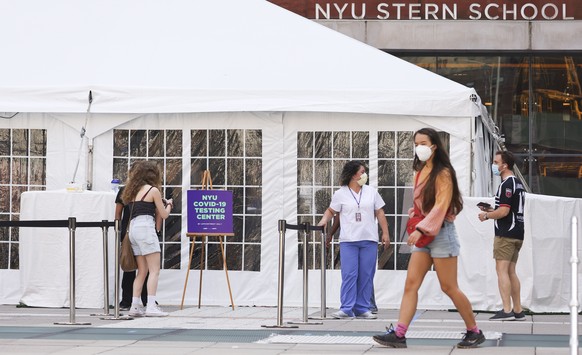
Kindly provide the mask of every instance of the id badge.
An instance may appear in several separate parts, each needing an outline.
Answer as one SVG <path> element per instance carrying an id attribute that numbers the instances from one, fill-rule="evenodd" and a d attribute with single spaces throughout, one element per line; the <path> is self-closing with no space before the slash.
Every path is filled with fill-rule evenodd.
<path id="1" fill-rule="evenodd" d="M 355 214 L 355 218 L 356 222 L 361 222 L 361 214 L 362 213 L 358 212 Z"/>

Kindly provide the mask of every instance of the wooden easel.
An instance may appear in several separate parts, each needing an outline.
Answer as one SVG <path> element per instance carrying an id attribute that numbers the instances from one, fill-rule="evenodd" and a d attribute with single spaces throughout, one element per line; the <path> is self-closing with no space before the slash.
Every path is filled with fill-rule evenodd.
<path id="1" fill-rule="evenodd" d="M 224 250 L 222 239 L 222 236 L 234 236 L 234 233 L 221 234 L 213 233 L 199 234 L 201 233 L 185 233 L 191 239 L 191 244 L 188 267 L 184 287 L 181 305 L 180 309 L 183 309 L 183 307 L 190 270 L 197 237 L 201 237 L 201 244 L 200 269 L 200 273 L 198 301 L 198 308 L 202 307 L 201 306 L 202 280 L 204 265 L 204 255 L 205 245 L 208 237 L 217 236 L 219 239 L 225 273 L 232 309 L 235 309 L 228 273 L 227 265 Z M 213 190 L 211 174 L 209 170 L 205 170 L 203 174 L 201 190 Z"/>

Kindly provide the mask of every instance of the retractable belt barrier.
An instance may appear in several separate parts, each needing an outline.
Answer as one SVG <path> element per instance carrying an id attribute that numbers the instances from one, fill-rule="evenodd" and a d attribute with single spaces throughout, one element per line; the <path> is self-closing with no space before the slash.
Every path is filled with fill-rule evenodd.
<path id="1" fill-rule="evenodd" d="M 323 323 L 318 323 L 308 322 L 308 266 L 307 261 L 308 247 L 308 234 L 314 231 L 321 231 L 321 318 L 317 319 L 324 319 L 326 316 L 326 266 L 326 255 L 325 236 L 326 228 L 323 226 L 313 226 L 308 222 L 297 225 L 288 224 L 285 220 L 278 220 L 279 242 L 279 257 L 278 280 L 277 325 L 262 325 L 262 327 L 269 328 L 297 328 L 297 326 L 283 324 L 283 306 L 284 282 L 285 248 L 285 234 L 287 229 L 297 230 L 299 232 L 303 231 L 303 253 L 302 257 L 303 271 L 303 317 L 302 322 L 290 322 L 287 324 L 309 324 L 314 325 Z"/>
<path id="2" fill-rule="evenodd" d="M 108 268 L 108 246 L 107 235 L 109 227 L 115 227 L 116 237 L 116 265 L 115 285 L 119 285 L 119 228 L 119 219 L 112 222 L 105 220 L 98 222 L 77 222 L 75 217 L 69 217 L 68 220 L 45 220 L 23 221 L 0 221 L 0 227 L 31 227 L 54 228 L 60 228 L 67 227 L 69 230 L 69 261 L 70 267 L 69 322 L 56 322 L 53 324 L 62 325 L 88 325 L 91 323 L 80 323 L 75 321 L 75 236 L 76 228 L 81 228 L 86 227 L 93 228 L 98 227 L 102 228 L 103 234 L 104 291 L 104 316 L 110 316 L 109 310 Z M 116 300 L 115 312 L 115 317 L 119 319 L 119 306 Z M 118 298 L 118 286 L 116 286 L 115 295 L 117 301 Z"/>

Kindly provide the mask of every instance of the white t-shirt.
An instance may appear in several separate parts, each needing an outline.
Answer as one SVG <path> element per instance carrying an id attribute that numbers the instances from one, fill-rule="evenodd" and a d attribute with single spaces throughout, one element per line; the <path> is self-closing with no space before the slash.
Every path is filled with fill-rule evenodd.
<path id="1" fill-rule="evenodd" d="M 343 186 L 334 193 L 331 201 L 330 208 L 340 213 L 340 233 L 339 242 L 345 242 L 363 241 L 368 240 L 377 242 L 379 240 L 378 229 L 375 218 L 375 211 L 381 208 L 385 205 L 384 201 L 375 188 L 365 185 L 360 189 L 360 193 L 356 193 L 347 186 Z"/>

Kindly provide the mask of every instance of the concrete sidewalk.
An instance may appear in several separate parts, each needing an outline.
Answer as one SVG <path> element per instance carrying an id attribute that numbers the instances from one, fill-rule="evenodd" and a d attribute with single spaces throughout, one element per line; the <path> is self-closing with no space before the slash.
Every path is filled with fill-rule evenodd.
<path id="1" fill-rule="evenodd" d="M 131 320 L 115 320 L 111 317 L 90 316 L 95 313 L 103 313 L 102 309 L 75 309 L 75 323 L 91 323 L 87 325 L 54 325 L 55 322 L 70 322 L 71 316 L 69 309 L 30 308 L 18 308 L 13 305 L 1 305 L 0 310 L 0 354 L 7 354 L 258 354 L 370 354 L 392 352 L 411 354 L 458 354 L 469 351 L 473 354 L 503 354 L 522 355 L 569 354 L 570 315 L 528 315 L 525 322 L 499 322 L 487 321 L 492 313 L 476 313 L 477 323 L 488 339 L 480 348 L 469 350 L 456 349 L 455 344 L 461 339 L 464 325 L 457 312 L 419 310 L 408 334 L 408 349 L 388 349 L 372 342 L 371 335 L 384 332 L 384 327 L 397 321 L 398 310 L 380 310 L 377 320 L 360 320 L 310 319 L 308 324 L 301 324 L 294 328 L 264 328 L 277 324 L 277 309 L 273 307 L 237 307 L 234 311 L 229 307 L 190 307 L 180 310 L 175 306 L 167 306 L 163 309 L 172 313 L 167 318 L 138 318 Z M 283 322 L 301 322 L 303 312 L 301 308 L 285 307 Z M 319 309 L 309 309 L 310 316 L 320 317 Z M 328 315 L 336 310 L 327 310 Z"/>

